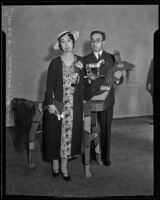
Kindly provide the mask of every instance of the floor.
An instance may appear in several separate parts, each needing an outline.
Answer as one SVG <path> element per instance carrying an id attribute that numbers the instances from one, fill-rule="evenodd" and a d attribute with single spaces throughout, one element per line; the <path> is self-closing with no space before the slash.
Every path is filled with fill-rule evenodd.
<path id="1" fill-rule="evenodd" d="M 12 141 L 13 128 L 7 128 L 6 131 L 6 195 L 46 196 L 69 197 L 97 197 L 130 196 L 145 195 L 143 196 L 153 195 L 153 129 L 154 125 L 151 125 L 152 118 L 148 117 L 139 117 L 137 118 L 115 119 L 114 118 L 112 126 L 111 153 L 111 166 L 107 167 L 98 165 L 93 159 L 91 162 L 91 167 L 92 177 L 88 178 L 85 177 L 84 170 L 81 161 L 81 157 L 74 159 L 69 162 L 69 169 L 72 179 L 70 182 L 65 182 L 61 176 L 56 178 L 51 175 L 51 169 L 49 163 L 42 161 L 39 140 L 36 140 L 36 169 L 29 169 L 26 154 L 20 154 L 16 152 L 13 146 Z"/>

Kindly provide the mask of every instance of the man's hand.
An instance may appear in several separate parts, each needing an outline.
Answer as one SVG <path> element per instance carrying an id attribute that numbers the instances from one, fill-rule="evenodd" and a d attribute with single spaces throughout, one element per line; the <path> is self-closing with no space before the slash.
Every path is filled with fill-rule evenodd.
<path id="1" fill-rule="evenodd" d="M 48 105 L 48 110 L 50 114 L 58 114 L 58 111 L 56 107 L 54 106 L 56 105 L 51 104 L 53 105 Z"/>
<path id="2" fill-rule="evenodd" d="M 122 75 L 122 71 L 116 71 L 114 74 L 115 78 L 120 79 Z"/>
<path id="3" fill-rule="evenodd" d="M 114 73 L 114 77 L 116 78 L 116 83 L 118 84 L 122 75 L 122 71 L 117 71 Z"/>

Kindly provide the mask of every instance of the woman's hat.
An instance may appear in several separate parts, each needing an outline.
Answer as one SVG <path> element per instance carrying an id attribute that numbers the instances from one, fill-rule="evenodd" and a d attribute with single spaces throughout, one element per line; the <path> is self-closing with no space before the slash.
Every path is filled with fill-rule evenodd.
<path id="1" fill-rule="evenodd" d="M 58 36 L 58 38 L 54 45 L 54 49 L 57 50 L 59 49 L 59 41 L 63 38 L 69 34 L 72 34 L 75 40 L 76 41 L 80 35 L 79 31 L 65 31 L 61 32 Z"/>

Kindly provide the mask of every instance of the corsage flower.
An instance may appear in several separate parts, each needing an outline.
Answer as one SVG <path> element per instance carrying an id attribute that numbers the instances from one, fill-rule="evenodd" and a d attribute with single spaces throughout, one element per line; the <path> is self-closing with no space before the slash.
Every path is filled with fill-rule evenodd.
<path id="1" fill-rule="evenodd" d="M 75 67 L 81 70 L 83 67 L 83 63 L 81 61 L 77 61 L 75 64 Z"/>

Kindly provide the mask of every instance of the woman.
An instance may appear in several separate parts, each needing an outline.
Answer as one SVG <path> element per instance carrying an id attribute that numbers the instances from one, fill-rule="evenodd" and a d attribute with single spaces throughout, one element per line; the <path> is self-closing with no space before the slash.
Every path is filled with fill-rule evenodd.
<path id="1" fill-rule="evenodd" d="M 58 35 L 58 39 L 53 48 L 57 50 L 59 49 L 62 51 L 62 55 L 52 60 L 49 65 L 46 86 L 46 90 L 44 103 L 45 107 L 44 116 L 44 148 L 47 162 L 51 162 L 53 176 L 57 176 L 61 173 L 63 179 L 67 181 L 71 179 L 70 175 L 67 168 L 68 159 L 81 154 L 81 137 L 83 129 L 83 69 L 82 58 L 78 56 L 73 54 L 73 50 L 75 43 L 79 36 L 79 31 L 68 32 L 70 31 L 65 31 Z"/>

